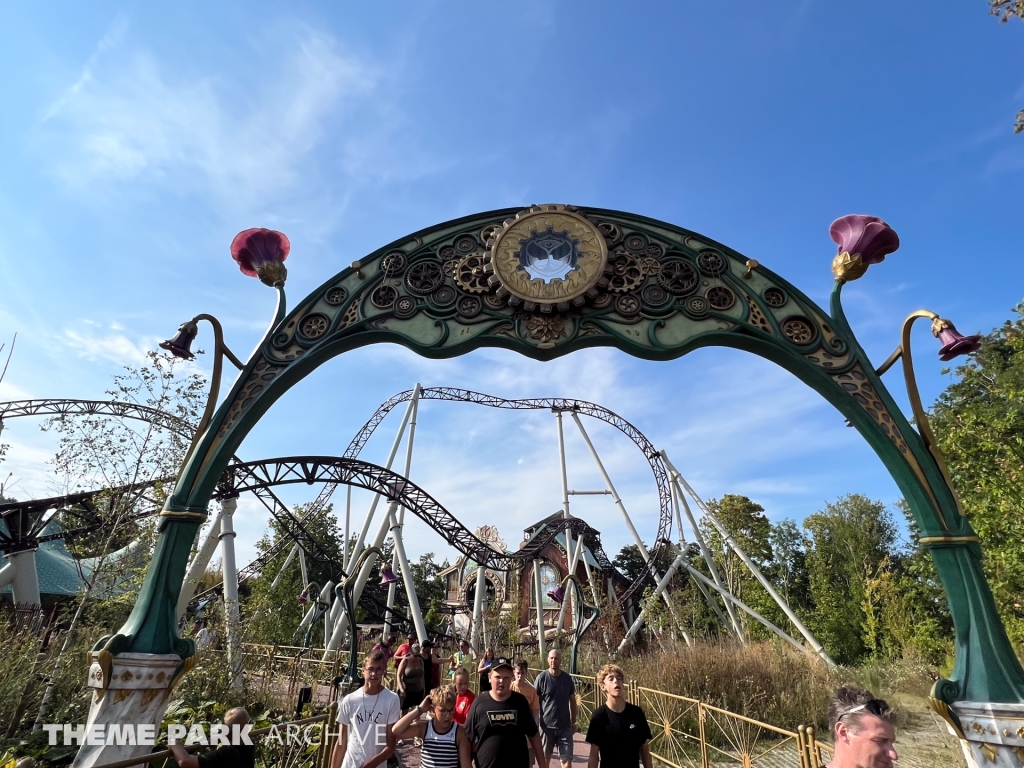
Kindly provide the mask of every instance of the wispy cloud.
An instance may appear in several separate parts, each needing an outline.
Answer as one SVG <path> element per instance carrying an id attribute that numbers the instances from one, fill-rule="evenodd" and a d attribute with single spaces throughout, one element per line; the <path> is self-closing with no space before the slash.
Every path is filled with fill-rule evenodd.
<path id="1" fill-rule="evenodd" d="M 333 38 L 304 28 L 278 42 L 266 76 L 254 93 L 213 73 L 190 78 L 173 75 L 150 51 L 131 48 L 126 22 L 117 22 L 100 41 L 76 82 L 58 97 L 45 116 L 44 125 L 53 147 L 57 173 L 70 187 L 92 190 L 97 182 L 138 181 L 152 181 L 185 193 L 200 192 L 232 210 L 261 208 L 294 190 L 310 153 L 326 135 L 329 116 L 372 90 L 378 75 L 361 60 L 340 50 Z"/>

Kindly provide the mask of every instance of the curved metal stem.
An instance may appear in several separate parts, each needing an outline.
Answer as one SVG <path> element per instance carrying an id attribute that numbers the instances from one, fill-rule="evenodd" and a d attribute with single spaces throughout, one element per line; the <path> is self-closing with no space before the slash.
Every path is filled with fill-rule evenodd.
<path id="1" fill-rule="evenodd" d="M 952 481 L 942 452 L 939 447 L 921 400 L 914 372 L 911 350 L 911 329 L 916 319 L 925 318 L 934 321 L 939 317 L 936 313 L 926 310 L 918 310 L 907 316 L 902 327 L 900 348 L 889 357 L 892 362 L 886 361 L 890 366 L 897 358 L 902 357 L 905 382 L 908 395 L 919 433 L 928 450 L 934 458 L 955 502 L 960 515 L 964 515 L 963 507 Z M 888 366 L 884 364 L 879 370 L 883 372 Z"/>
<path id="2" fill-rule="evenodd" d="M 578 656 L 579 646 L 584 635 L 597 620 L 600 614 L 599 606 L 584 603 L 585 594 L 579 579 L 573 574 L 569 574 L 561 582 L 563 589 L 571 582 L 575 589 L 574 610 L 574 630 L 570 658 L 570 674 L 578 674 Z M 584 619 L 583 613 L 585 609 L 589 609 L 591 614 L 588 618 Z M 569 598 L 566 594 L 565 599 Z"/>
<path id="3" fill-rule="evenodd" d="M 197 427 L 188 450 L 182 462 L 183 468 L 208 426 L 215 410 L 219 394 L 223 364 L 223 357 L 227 357 L 239 371 L 245 366 L 224 343 L 222 326 L 219 320 L 211 314 L 203 313 L 194 317 L 190 322 L 194 325 L 203 320 L 207 321 L 212 327 L 215 341 L 213 367 L 210 389 L 204 413 Z"/>

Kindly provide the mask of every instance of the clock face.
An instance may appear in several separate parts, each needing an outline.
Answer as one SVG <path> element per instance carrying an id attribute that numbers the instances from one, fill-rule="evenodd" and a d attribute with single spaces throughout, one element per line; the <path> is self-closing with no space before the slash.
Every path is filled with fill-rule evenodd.
<path id="1" fill-rule="evenodd" d="M 543 564 L 540 568 L 541 591 L 543 596 L 542 601 L 543 608 L 558 607 L 558 604 L 547 595 L 548 592 L 555 589 L 559 583 L 558 573 L 554 567 L 548 564 Z"/>
<path id="2" fill-rule="evenodd" d="M 604 273 L 608 257 L 606 240 L 596 226 L 582 215 L 564 210 L 564 206 L 548 205 L 522 213 L 507 223 L 496 235 L 491 251 L 491 267 L 501 286 L 518 298 L 543 305 L 550 305 L 572 301 L 593 290 Z"/>

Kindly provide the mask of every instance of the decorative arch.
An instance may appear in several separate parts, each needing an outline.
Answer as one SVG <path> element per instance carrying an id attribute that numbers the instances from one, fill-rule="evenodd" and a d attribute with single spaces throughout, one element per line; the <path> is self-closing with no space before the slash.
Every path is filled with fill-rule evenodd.
<path id="1" fill-rule="evenodd" d="M 431 227 L 381 248 L 330 278 L 285 314 L 282 289 L 277 317 L 183 468 L 174 493 L 164 507 L 165 524 L 140 599 L 111 651 L 191 652 L 175 634 L 173 610 L 191 544 L 222 470 L 253 425 L 289 388 L 332 357 L 371 343 L 395 342 L 429 358 L 451 358 L 482 347 L 502 347 L 544 362 L 586 347 L 610 346 L 645 360 L 671 360 L 703 346 L 726 346 L 750 352 L 780 365 L 824 397 L 856 427 L 880 457 L 907 500 L 944 584 L 956 628 L 957 660 L 952 676 L 935 690 L 943 700 L 1024 701 L 1024 675 L 1005 634 L 982 572 L 980 546 L 933 456 L 895 404 L 851 330 L 840 303 L 843 281 L 837 281 L 828 314 L 783 278 L 733 250 L 698 233 L 641 216 L 597 208 L 547 205 L 477 214 Z"/>

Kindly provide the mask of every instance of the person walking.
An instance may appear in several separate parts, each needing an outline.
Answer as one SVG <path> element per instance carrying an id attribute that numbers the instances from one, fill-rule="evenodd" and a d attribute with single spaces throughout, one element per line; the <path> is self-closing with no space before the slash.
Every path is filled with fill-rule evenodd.
<path id="1" fill-rule="evenodd" d="M 834 754 L 828 768 L 890 768 L 899 759 L 894 747 L 895 737 L 895 714 L 885 701 L 874 697 L 869 691 L 852 686 L 839 688 L 831 701 L 828 712 L 829 722 L 834 744 Z"/>
<path id="2" fill-rule="evenodd" d="M 478 671 L 480 678 L 479 691 L 482 692 L 490 690 L 490 683 L 489 672 L 494 660 L 494 651 L 493 647 L 487 647 L 478 665 Z"/>
<path id="3" fill-rule="evenodd" d="M 561 670 L 561 652 L 552 648 L 547 657 L 548 669 L 539 673 L 534 683 L 540 701 L 540 724 L 544 750 L 544 765 L 547 766 L 557 746 L 561 768 L 570 768 L 573 755 L 573 739 L 577 717 L 577 706 L 574 683 L 570 675 Z"/>
<path id="4" fill-rule="evenodd" d="M 420 653 L 420 646 L 413 642 L 410 654 L 402 659 L 396 672 L 397 684 L 401 698 L 401 707 L 404 712 L 418 706 L 424 697 L 426 689 L 426 680 L 424 663 Z"/>
<path id="5" fill-rule="evenodd" d="M 400 663 L 400 660 L 411 654 L 411 648 L 413 644 L 417 642 L 417 635 L 413 632 L 409 632 L 406 637 L 406 641 L 397 647 L 394 656 L 396 664 Z"/>
<path id="6" fill-rule="evenodd" d="M 457 693 L 454 718 L 456 723 L 461 725 L 465 725 L 469 710 L 476 696 L 470 689 L 470 675 L 468 670 L 464 667 L 458 667 L 455 671 L 453 680 Z"/>
<path id="7" fill-rule="evenodd" d="M 394 644 L 396 640 L 395 636 L 393 634 L 382 637 L 380 641 L 373 646 L 372 650 L 378 650 L 385 654 L 386 667 L 395 653 L 393 651 Z"/>
<path id="8" fill-rule="evenodd" d="M 458 667 L 466 667 L 471 660 L 475 660 L 475 655 L 473 655 L 468 642 L 464 638 L 458 642 L 458 650 L 451 656 L 449 674 L 453 678 Z"/>
<path id="9" fill-rule="evenodd" d="M 525 697 L 511 690 L 513 671 L 512 663 L 508 658 L 500 657 L 493 660 L 489 673 L 491 688 L 479 694 L 470 708 L 466 725 L 467 734 L 474 747 L 477 768 L 528 768 L 528 742 L 537 754 L 542 754 L 543 748 L 537 726 Z"/>
<path id="10" fill-rule="evenodd" d="M 421 768 L 472 768 L 472 749 L 464 727 L 455 722 L 454 718 L 457 693 L 454 685 L 449 684 L 434 689 L 417 707 L 402 717 L 394 727 L 395 738 L 413 736 L 421 746 L 420 761 Z M 421 715 L 429 712 L 431 716 L 427 721 L 420 720 Z"/>
<path id="11" fill-rule="evenodd" d="M 614 664 L 606 664 L 598 671 L 597 682 L 599 689 L 605 693 L 605 703 L 593 712 L 585 739 L 591 746 L 587 768 L 634 768 L 642 763 L 643 768 L 652 768 L 652 761 L 649 745 L 652 735 L 645 713 L 639 706 L 627 702 L 624 694 L 625 676 L 622 668 Z"/>
<path id="12" fill-rule="evenodd" d="M 527 660 L 521 660 L 516 663 L 514 671 L 514 677 L 511 687 L 514 692 L 522 694 L 527 700 L 532 714 L 539 727 L 540 718 L 539 707 L 539 698 L 535 688 L 527 679 L 528 665 Z M 533 765 L 536 757 L 530 748 L 529 761 L 529 766 Z"/>
<path id="13" fill-rule="evenodd" d="M 364 685 L 343 699 L 338 709 L 337 721 L 341 726 L 338 740 L 332 752 L 329 768 L 375 768 L 386 763 L 395 751 L 394 725 L 401 717 L 400 697 L 383 687 L 386 665 L 383 652 L 371 650 L 364 659 L 363 671 Z"/>

